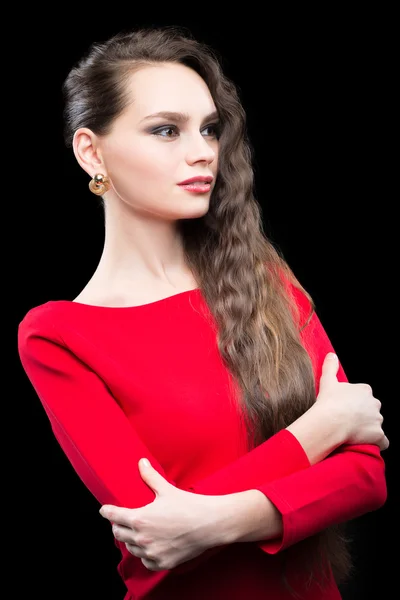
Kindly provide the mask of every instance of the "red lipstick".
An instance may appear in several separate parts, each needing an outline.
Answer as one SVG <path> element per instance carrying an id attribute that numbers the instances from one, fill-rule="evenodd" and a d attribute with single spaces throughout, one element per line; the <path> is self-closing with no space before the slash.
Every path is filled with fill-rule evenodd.
<path id="1" fill-rule="evenodd" d="M 195 193 L 206 193 L 210 191 L 211 187 L 211 183 L 213 180 L 213 176 L 205 176 L 199 175 L 186 180 L 179 183 L 178 185 L 187 191 Z"/>

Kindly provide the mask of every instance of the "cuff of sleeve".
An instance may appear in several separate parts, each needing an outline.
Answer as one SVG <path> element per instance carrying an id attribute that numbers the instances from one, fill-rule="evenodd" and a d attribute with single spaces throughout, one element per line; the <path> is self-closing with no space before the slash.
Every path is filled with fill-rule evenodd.
<path id="1" fill-rule="evenodd" d="M 285 498 L 281 497 L 272 484 L 257 488 L 271 501 L 280 513 L 282 517 L 282 521 L 283 531 L 282 535 L 278 538 L 258 542 L 258 546 L 264 551 L 269 554 L 276 554 L 292 545 L 297 541 L 295 531 L 294 519 L 293 517 L 294 511 L 292 507 Z"/>
<path id="2" fill-rule="evenodd" d="M 257 488 L 257 486 L 262 486 L 267 482 L 287 476 L 294 472 L 310 467 L 310 462 L 303 448 L 295 436 L 287 430 L 283 429 L 265 442 L 233 462 L 193 485 L 188 489 L 198 494 L 221 495 L 235 493 Z"/>
<path id="3" fill-rule="evenodd" d="M 261 540 L 257 543 L 261 549 L 270 554 L 274 554 L 333 525 L 351 520 L 380 507 L 386 498 L 386 488 L 382 464 L 370 450 L 371 446 L 364 445 L 360 451 L 356 446 L 341 451 L 308 469 L 293 473 L 286 477 L 262 485 L 257 488 L 271 501 L 282 516 L 283 533 L 281 538 L 273 540 Z"/>

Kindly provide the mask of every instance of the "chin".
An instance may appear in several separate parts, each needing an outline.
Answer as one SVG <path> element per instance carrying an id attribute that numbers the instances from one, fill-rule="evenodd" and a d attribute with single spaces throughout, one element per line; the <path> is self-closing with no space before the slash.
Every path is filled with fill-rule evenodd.
<path id="1" fill-rule="evenodd" d="M 186 211 L 195 216 L 202 216 L 208 212 L 210 205 L 209 201 L 205 202 L 202 205 L 195 207 L 194 206 L 192 211 Z"/>
<path id="2" fill-rule="evenodd" d="M 180 203 L 179 209 L 183 212 L 192 213 L 200 213 L 208 210 L 210 205 L 210 195 L 204 195 L 196 197 L 190 198 L 186 201 L 184 203 Z"/>
<path id="3" fill-rule="evenodd" d="M 181 211 L 181 215 L 176 218 L 180 220 L 189 219 L 194 219 L 202 217 L 208 212 L 209 208 L 209 204 L 207 202 L 207 206 L 200 208 L 198 207 L 190 211 L 186 210 L 187 211 Z"/>

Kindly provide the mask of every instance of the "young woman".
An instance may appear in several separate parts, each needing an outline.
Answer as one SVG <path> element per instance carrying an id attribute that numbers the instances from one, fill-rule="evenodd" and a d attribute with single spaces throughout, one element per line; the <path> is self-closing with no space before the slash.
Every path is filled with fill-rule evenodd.
<path id="1" fill-rule="evenodd" d="M 382 428 L 381 404 L 367 384 L 350 384 L 316 313 L 311 298 L 263 232 L 259 208 L 253 193 L 253 173 L 244 113 L 233 83 L 225 77 L 213 51 L 176 28 L 154 28 L 119 34 L 104 43 L 95 43 L 65 80 L 65 141 L 88 176 L 89 188 L 104 206 L 105 232 L 103 253 L 96 269 L 76 299 L 51 301 L 32 308 L 20 323 L 18 340 L 21 362 L 49 418 L 54 434 L 80 478 L 102 506 L 101 514 L 109 520 L 122 557 L 118 570 L 127 588 L 125 600 L 198 599 L 340 599 L 338 584 L 349 572 L 350 558 L 339 525 L 384 505 L 386 497 L 385 471 L 381 453 L 389 444 Z"/>

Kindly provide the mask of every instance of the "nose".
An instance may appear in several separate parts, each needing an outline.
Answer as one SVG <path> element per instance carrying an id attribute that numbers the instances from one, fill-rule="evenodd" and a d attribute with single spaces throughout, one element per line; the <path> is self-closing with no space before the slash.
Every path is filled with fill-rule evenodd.
<path id="1" fill-rule="evenodd" d="M 216 150 L 212 146 L 209 140 L 199 133 L 198 135 L 192 136 L 188 143 L 186 155 L 186 160 L 188 164 L 194 164 L 198 162 L 205 162 L 208 164 L 212 163 L 216 157 Z"/>

